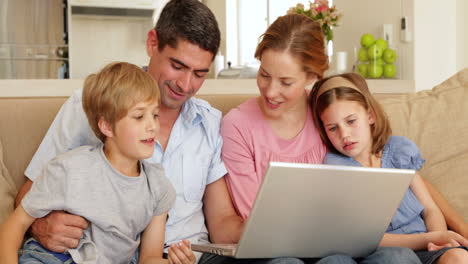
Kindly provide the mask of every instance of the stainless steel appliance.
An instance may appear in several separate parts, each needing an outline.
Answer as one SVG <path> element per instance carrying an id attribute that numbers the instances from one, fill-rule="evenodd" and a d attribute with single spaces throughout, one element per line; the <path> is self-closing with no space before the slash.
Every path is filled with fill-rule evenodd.
<path id="1" fill-rule="evenodd" d="M 68 78 L 68 66 L 67 23 L 66 0 L 0 0 L 0 79 L 37 79 L 60 78 Z"/>

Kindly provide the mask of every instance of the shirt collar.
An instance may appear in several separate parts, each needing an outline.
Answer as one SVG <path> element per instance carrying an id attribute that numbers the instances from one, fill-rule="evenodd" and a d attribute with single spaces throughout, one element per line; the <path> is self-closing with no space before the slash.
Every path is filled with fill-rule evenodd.
<path id="1" fill-rule="evenodd" d="M 204 118 L 200 108 L 196 103 L 194 98 L 191 98 L 185 102 L 182 107 L 181 114 L 182 120 L 185 127 L 195 126 L 202 122 Z"/>

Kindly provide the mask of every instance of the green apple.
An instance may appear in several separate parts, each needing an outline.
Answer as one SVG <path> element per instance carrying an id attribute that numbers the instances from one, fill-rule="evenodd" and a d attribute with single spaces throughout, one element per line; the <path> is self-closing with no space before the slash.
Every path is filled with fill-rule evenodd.
<path id="1" fill-rule="evenodd" d="M 362 77 L 366 78 L 367 76 L 368 68 L 368 64 L 359 64 L 357 68 L 358 72 Z"/>
<path id="2" fill-rule="evenodd" d="M 376 40 L 375 43 L 378 46 L 383 50 L 387 49 L 388 48 L 388 44 L 387 43 L 383 38 L 380 38 Z"/>
<path id="3" fill-rule="evenodd" d="M 390 64 L 394 63 L 397 57 L 396 52 L 395 50 L 388 48 L 386 49 L 385 49 L 382 56 L 383 56 L 383 60 L 387 63 L 391 63 Z"/>
<path id="4" fill-rule="evenodd" d="M 368 33 L 361 35 L 361 37 L 360 42 L 362 47 L 369 48 L 373 43 L 374 45 L 375 40 L 374 36 Z"/>
<path id="5" fill-rule="evenodd" d="M 383 67 L 383 74 L 385 78 L 392 78 L 394 77 L 396 73 L 396 69 L 395 65 L 391 64 L 385 64 Z"/>
<path id="6" fill-rule="evenodd" d="M 370 62 L 368 63 L 375 63 L 375 64 L 383 66 L 385 63 L 383 59 L 382 58 L 379 58 L 375 59 L 369 60 Z"/>
<path id="7" fill-rule="evenodd" d="M 382 76 L 383 72 L 383 67 L 374 63 L 370 63 L 368 67 L 368 76 L 371 78 L 380 78 Z"/>
<path id="8" fill-rule="evenodd" d="M 367 49 L 364 48 L 360 48 L 358 54 L 358 59 L 362 62 L 364 62 L 368 61 L 368 53 Z"/>
<path id="9" fill-rule="evenodd" d="M 383 50 L 378 46 L 376 44 L 372 44 L 368 49 L 368 58 L 372 60 L 381 58 L 384 50 Z"/>

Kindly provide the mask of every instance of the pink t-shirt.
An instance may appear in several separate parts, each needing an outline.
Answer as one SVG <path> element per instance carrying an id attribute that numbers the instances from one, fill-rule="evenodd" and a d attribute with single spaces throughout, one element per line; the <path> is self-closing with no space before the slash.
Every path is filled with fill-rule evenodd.
<path id="1" fill-rule="evenodd" d="M 240 215 L 245 219 L 249 216 L 252 206 L 268 165 L 270 161 L 305 163 L 322 163 L 326 152 L 326 147 L 322 142 L 318 132 L 313 123 L 311 112 L 308 110 L 306 123 L 304 127 L 298 135 L 291 139 L 287 140 L 281 138 L 276 135 L 264 117 L 255 97 L 247 101 L 236 108 L 231 110 L 223 119 L 221 129 L 221 134 L 223 138 L 222 158 L 228 171 L 228 173 L 225 178 L 234 203 Z"/>

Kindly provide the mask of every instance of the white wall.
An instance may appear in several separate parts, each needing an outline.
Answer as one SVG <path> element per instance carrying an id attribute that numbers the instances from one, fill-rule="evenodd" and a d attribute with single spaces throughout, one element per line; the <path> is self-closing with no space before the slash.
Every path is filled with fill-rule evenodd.
<path id="1" fill-rule="evenodd" d="M 468 0 L 457 0 L 457 50 L 457 71 L 468 67 L 468 15 L 467 17 L 468 11 Z"/>
<path id="2" fill-rule="evenodd" d="M 118 17 L 90 16 L 84 15 L 72 15 L 70 26 L 70 40 L 69 44 L 70 64 L 70 77 L 76 79 L 84 78 L 91 73 L 96 72 L 109 62 L 116 61 L 124 61 L 136 64 L 142 66 L 148 64 L 148 57 L 146 53 L 146 40 L 147 32 L 153 27 L 151 18 L 144 19 L 140 18 Z"/>
<path id="3" fill-rule="evenodd" d="M 457 27 L 456 23 L 457 19 L 456 0 L 447 0 L 442 2 L 437 0 L 414 0 L 414 15 L 415 25 L 414 36 L 415 48 L 414 52 L 415 68 L 415 83 L 417 91 L 432 88 L 456 73 L 457 65 L 456 59 L 457 55 L 456 40 Z"/>
<path id="4" fill-rule="evenodd" d="M 356 62 L 355 49 L 360 49 L 360 37 L 365 33 L 370 33 L 376 38 L 383 38 L 383 24 L 393 24 L 393 46 L 396 48 L 398 57 L 396 62 L 399 79 L 410 80 L 414 79 L 413 68 L 413 43 L 402 43 L 400 40 L 400 21 L 402 16 L 406 15 L 411 16 L 412 10 L 411 1 L 379 0 L 334 0 L 334 3 L 343 16 L 339 26 L 334 28 L 334 52 L 345 51 L 348 53 L 348 70 L 352 70 L 352 65 Z"/>

